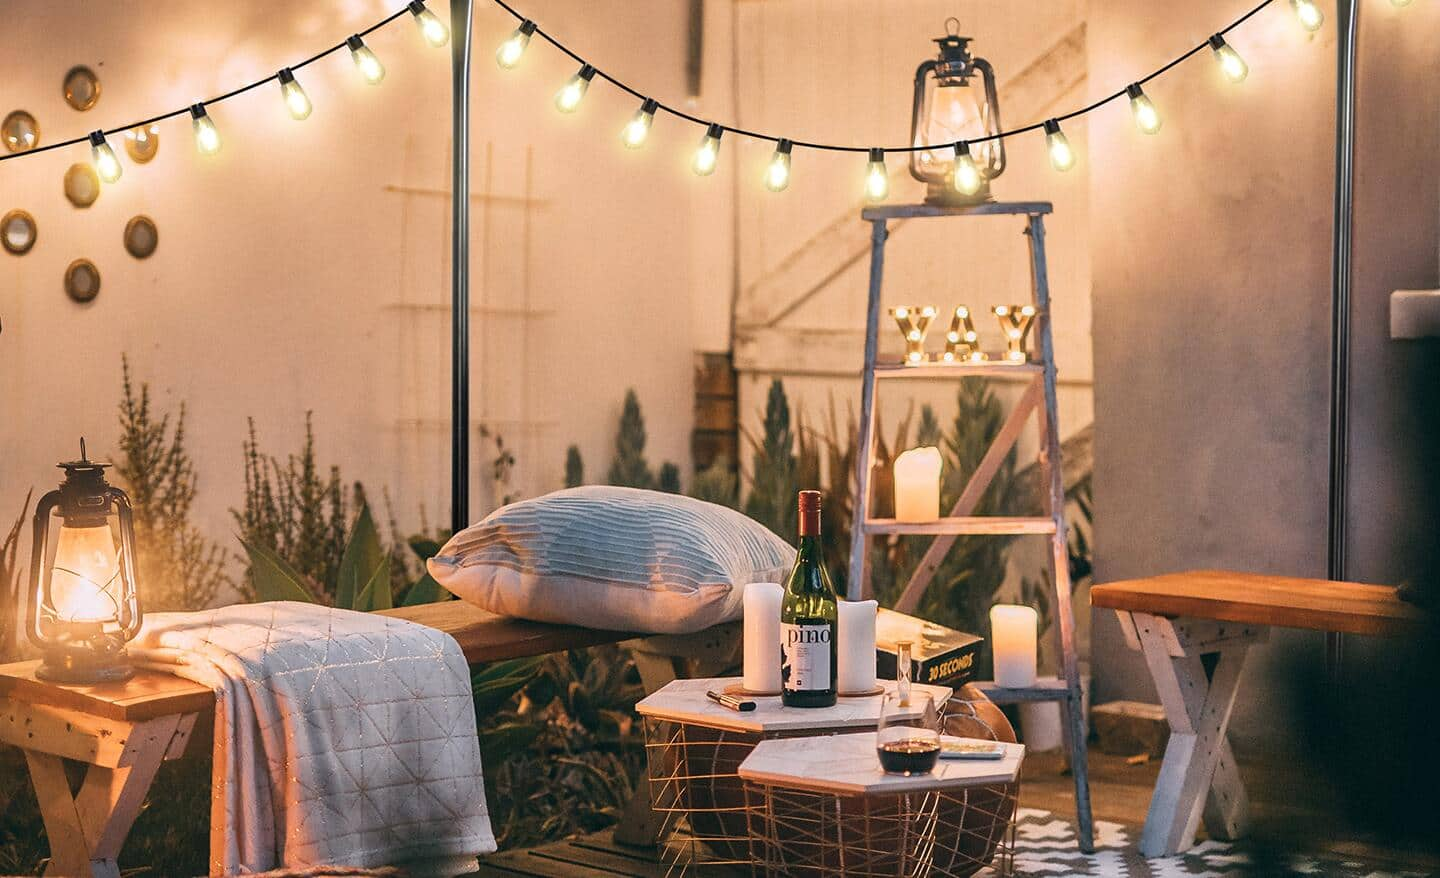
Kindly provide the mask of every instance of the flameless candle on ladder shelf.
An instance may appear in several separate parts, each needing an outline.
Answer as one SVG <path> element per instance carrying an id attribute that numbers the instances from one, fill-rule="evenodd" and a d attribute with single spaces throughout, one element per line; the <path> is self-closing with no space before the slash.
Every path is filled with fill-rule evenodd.
<path id="1" fill-rule="evenodd" d="M 34 512 L 27 634 L 44 656 L 36 675 L 44 679 L 68 683 L 90 683 L 126 679 L 133 673 L 126 656 L 125 644 L 139 631 L 141 616 L 134 573 L 134 534 L 130 503 L 124 492 L 106 483 L 103 464 L 88 461 L 82 439 L 80 460 L 58 464 L 66 472 L 63 484 L 40 499 Z"/>

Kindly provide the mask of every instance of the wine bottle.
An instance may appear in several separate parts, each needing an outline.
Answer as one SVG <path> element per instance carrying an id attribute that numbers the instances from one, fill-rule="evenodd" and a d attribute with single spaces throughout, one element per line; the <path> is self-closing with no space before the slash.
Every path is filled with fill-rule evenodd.
<path id="1" fill-rule="evenodd" d="M 799 520 L 799 546 L 795 564 L 786 582 L 781 611 L 781 652 L 782 704 L 795 707 L 827 707 L 836 704 L 837 633 L 838 609 L 836 593 L 823 563 L 820 535 L 821 494 L 817 491 L 801 491 L 798 498 Z"/>

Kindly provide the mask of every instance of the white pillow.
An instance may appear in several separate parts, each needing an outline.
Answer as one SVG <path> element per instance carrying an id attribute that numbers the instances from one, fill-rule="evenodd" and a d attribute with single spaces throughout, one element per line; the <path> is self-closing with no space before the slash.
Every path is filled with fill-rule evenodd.
<path id="1" fill-rule="evenodd" d="M 452 537 L 427 566 L 433 578 L 460 598 L 497 614 L 539 621 L 637 633 L 689 633 L 741 617 L 743 585 L 753 581 L 778 581 L 793 565 L 796 550 L 766 528 L 732 509 L 678 495 L 630 488 L 591 486 L 564 490 L 507 506 Z"/>

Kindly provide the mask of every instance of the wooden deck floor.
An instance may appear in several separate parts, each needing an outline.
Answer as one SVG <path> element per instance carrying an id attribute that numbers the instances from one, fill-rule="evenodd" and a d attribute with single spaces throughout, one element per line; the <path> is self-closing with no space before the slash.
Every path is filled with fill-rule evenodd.
<path id="1" fill-rule="evenodd" d="M 1369 859 L 1393 860 L 1396 853 L 1358 838 L 1347 838 L 1335 831 L 1333 803 L 1313 779 L 1294 769 L 1287 760 L 1241 761 L 1241 772 L 1251 797 L 1255 836 L 1295 850 L 1336 853 Z M 480 876 L 548 876 L 552 878 L 576 878 L 580 876 L 629 876 L 663 878 L 666 868 L 657 862 L 657 850 L 616 844 L 608 831 L 531 849 L 503 852 L 482 860 Z M 1143 823 L 1159 765 L 1158 760 L 1136 765 L 1127 764 L 1125 758 L 1092 752 L 1090 759 L 1092 805 L 1096 819 L 1138 826 Z M 1027 758 L 1022 780 L 1020 804 L 1025 807 L 1042 809 L 1074 817 L 1074 792 L 1070 777 L 1062 774 L 1059 754 L 1035 754 Z M 1440 861 L 1417 860 L 1412 867 L 1440 870 Z"/>

